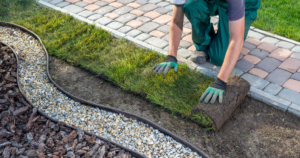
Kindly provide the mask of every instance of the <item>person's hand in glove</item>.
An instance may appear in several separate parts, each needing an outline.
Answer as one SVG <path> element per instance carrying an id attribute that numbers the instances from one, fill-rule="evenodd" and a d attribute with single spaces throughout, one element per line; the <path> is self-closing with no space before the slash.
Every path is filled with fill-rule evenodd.
<path id="1" fill-rule="evenodd" d="M 217 79 L 217 80 L 209 86 L 206 90 L 202 95 L 200 99 L 200 102 L 205 101 L 203 102 L 208 103 L 209 99 L 210 101 L 210 103 L 214 103 L 216 100 L 218 96 L 219 98 L 219 103 L 222 103 L 223 98 L 223 94 L 225 90 L 227 83 L 218 78 Z"/>
<path id="2" fill-rule="evenodd" d="M 152 70 L 154 70 L 156 75 L 157 72 L 159 76 L 164 70 L 164 75 L 166 75 L 171 67 L 172 68 L 173 68 L 176 73 L 178 72 L 178 66 L 176 57 L 172 56 L 173 55 L 168 55 L 165 61 L 153 67 Z"/>

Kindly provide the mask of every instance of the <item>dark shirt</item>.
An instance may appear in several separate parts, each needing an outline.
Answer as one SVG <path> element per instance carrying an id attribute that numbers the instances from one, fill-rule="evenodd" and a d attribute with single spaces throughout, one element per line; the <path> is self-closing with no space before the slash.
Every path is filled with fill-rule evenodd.
<path id="1" fill-rule="evenodd" d="M 226 0 L 226 1 L 228 4 L 228 13 L 229 21 L 233 21 L 241 19 L 245 14 L 245 0 Z"/>

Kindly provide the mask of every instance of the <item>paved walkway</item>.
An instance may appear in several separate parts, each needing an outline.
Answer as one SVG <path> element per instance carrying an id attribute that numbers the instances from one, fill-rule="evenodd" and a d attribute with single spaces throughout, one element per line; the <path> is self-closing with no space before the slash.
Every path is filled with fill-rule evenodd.
<path id="1" fill-rule="evenodd" d="M 244 43 L 240 56 L 233 73 L 242 77 L 249 81 L 252 87 L 249 95 L 254 98 L 260 100 L 284 111 L 290 112 L 296 115 L 300 116 L 300 43 L 251 27 L 247 39 Z M 162 0 L 152 0 L 148 1 L 144 0 L 42 0 L 51 6 L 55 6 L 63 9 L 70 13 L 78 15 L 85 19 L 92 21 L 117 31 L 137 40 L 151 45 L 167 52 L 168 48 L 169 25 L 171 20 L 173 6 L 168 2 L 162 2 Z M 191 29 L 191 25 L 185 16 L 182 39 L 180 43 L 180 47 L 177 55 L 187 60 L 195 49 L 192 40 Z M 210 63 L 194 66 L 195 69 L 215 77 L 220 68 Z M 216 25 L 218 21 L 218 17 L 211 17 L 211 21 L 214 25 L 217 32 Z"/>

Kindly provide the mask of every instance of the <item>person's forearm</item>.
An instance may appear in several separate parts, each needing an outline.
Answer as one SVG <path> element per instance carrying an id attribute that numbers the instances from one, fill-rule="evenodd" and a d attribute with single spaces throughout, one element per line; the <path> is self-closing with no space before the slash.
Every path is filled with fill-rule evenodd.
<path id="1" fill-rule="evenodd" d="M 223 64 L 220 71 L 218 75 L 218 79 L 219 78 L 225 82 L 227 82 L 228 79 L 231 74 L 233 69 L 235 66 L 242 48 L 243 44 L 243 39 L 240 39 L 236 40 L 230 40 L 229 46 L 227 50 Z"/>
<path id="2" fill-rule="evenodd" d="M 174 4 L 173 14 L 172 19 L 170 24 L 169 39 L 169 48 L 168 55 L 173 55 L 171 56 L 177 57 L 177 52 L 181 38 L 182 34 L 183 24 L 183 20 L 184 14 L 182 9 L 181 6 L 175 6 Z"/>

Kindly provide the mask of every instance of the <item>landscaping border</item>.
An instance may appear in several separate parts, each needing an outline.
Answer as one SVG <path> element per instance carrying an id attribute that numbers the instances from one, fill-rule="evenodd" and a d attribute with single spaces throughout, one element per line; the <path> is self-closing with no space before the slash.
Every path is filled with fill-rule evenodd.
<path id="1" fill-rule="evenodd" d="M 51 4 L 41 0 L 37 1 L 38 5 L 47 7 L 52 9 L 57 10 L 70 15 L 79 20 L 87 23 L 91 25 L 95 25 L 97 27 L 105 30 L 112 33 L 115 38 L 124 38 L 128 40 L 141 47 L 156 51 L 166 56 L 168 52 L 156 47 L 146 43 L 138 40 L 123 33 L 117 31 L 108 27 L 87 19 Z M 276 96 L 270 94 L 252 86 L 251 87 L 248 96 L 272 106 L 285 112 L 288 112 L 300 117 L 300 105 L 296 105 L 296 104 Z M 219 72 L 212 70 L 212 68 L 209 68 L 202 65 L 197 65 L 190 61 L 186 59 L 182 58 L 178 56 L 179 63 L 184 63 L 188 65 L 191 69 L 196 70 L 200 72 L 205 75 L 216 78 Z M 248 36 L 257 39 L 257 36 L 262 36 L 260 35 L 272 37 L 285 41 L 298 45 L 300 45 L 300 42 L 294 41 L 281 36 L 264 31 L 251 26 Z M 234 67 L 233 74 L 240 76 L 245 73 L 235 68 Z M 214 17 L 217 18 L 219 17 Z"/>
<path id="2" fill-rule="evenodd" d="M 185 140 L 179 137 L 173 133 L 166 129 L 143 117 L 120 110 L 110 107 L 103 105 L 90 102 L 77 97 L 69 93 L 55 83 L 51 76 L 49 72 L 49 56 L 47 50 L 43 44 L 41 40 L 38 35 L 37 35 L 31 31 L 21 26 L 14 24 L 0 21 L 0 26 L 8 26 L 18 28 L 32 35 L 37 39 L 38 39 L 44 50 L 46 54 L 47 58 L 47 75 L 51 83 L 59 90 L 65 94 L 69 97 L 76 101 L 89 106 L 96 107 L 124 115 L 126 117 L 134 119 L 145 123 L 157 129 L 161 132 L 167 135 L 168 135 L 174 139 L 192 150 L 197 153 L 204 158 L 209 158 L 206 154 L 196 147 Z M 106 141 L 121 147 L 122 148 L 140 157 L 145 157 L 136 152 L 132 150 L 117 144 L 113 142 L 99 136 L 96 136 L 99 138 Z M 51 121 L 58 122 L 58 120 L 56 120 L 50 117 L 44 113 L 42 111 L 38 110 L 40 114 L 51 120 Z M 20 90 L 20 91 L 25 98 L 30 104 L 30 105 L 34 107 L 33 105 L 24 94 L 21 89 Z M 71 126 L 66 126 L 71 128 L 76 129 L 75 127 Z M 92 133 L 86 132 L 89 135 L 93 135 Z M 20 87 L 19 82 L 19 80 L 18 81 L 18 86 Z M 17 79 L 19 79 L 19 76 L 17 73 L 18 78 Z M 18 55 L 14 52 L 16 56 Z M 17 62 L 18 64 L 19 66 L 19 62 Z"/>

